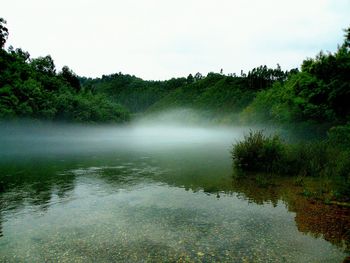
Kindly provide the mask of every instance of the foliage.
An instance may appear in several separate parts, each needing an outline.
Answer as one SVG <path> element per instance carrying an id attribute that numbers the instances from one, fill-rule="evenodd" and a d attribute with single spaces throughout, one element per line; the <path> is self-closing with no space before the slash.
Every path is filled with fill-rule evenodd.
<path id="1" fill-rule="evenodd" d="M 289 73 L 288 71 L 285 72 L 281 70 L 281 68 L 279 64 L 277 64 L 277 68 L 275 69 L 268 68 L 266 65 L 255 68 L 248 72 L 247 77 L 247 78 L 249 82 L 249 88 L 255 90 L 262 90 L 267 88 L 271 86 L 274 82 L 278 81 L 279 82 L 283 82 L 287 77 Z M 292 70 L 297 72 L 297 69 Z"/>
<path id="2" fill-rule="evenodd" d="M 331 137 L 326 140 L 315 142 L 305 142 L 294 144 L 283 143 L 278 136 L 265 136 L 262 131 L 250 131 L 250 133 L 244 137 L 244 140 L 239 142 L 233 146 L 232 155 L 234 166 L 240 170 L 239 176 L 245 175 L 249 172 L 261 172 L 266 173 L 265 177 L 269 177 L 271 173 L 273 174 L 297 176 L 295 185 L 303 185 L 303 178 L 308 177 L 315 177 L 330 178 L 334 184 L 333 189 L 342 197 L 350 197 L 350 153 L 349 148 L 343 148 L 334 141 Z M 338 128 L 343 130 L 343 127 Z"/>
<path id="3" fill-rule="evenodd" d="M 66 66 L 57 74 L 53 59 L 49 56 L 30 59 L 29 53 L 10 47 L 8 52 L 2 51 L 0 59 L 1 72 L 0 79 L 0 92 L 2 96 L 0 106 L 0 114 L 1 118 L 26 117 L 42 118 L 49 119 L 86 120 L 91 116 L 91 121 L 98 121 L 94 116 L 101 116 L 101 120 L 106 121 L 99 110 L 104 107 L 88 106 L 86 98 L 90 97 L 92 105 L 98 101 L 111 105 L 107 100 L 115 104 L 120 104 L 134 113 L 162 110 L 178 106 L 183 107 L 204 109 L 215 112 L 216 117 L 220 112 L 237 113 L 251 102 L 255 95 L 256 91 L 266 87 L 275 81 L 282 80 L 278 75 L 285 75 L 279 68 L 273 70 L 263 66 L 257 68 L 248 73 L 248 77 L 226 76 L 220 74 L 210 73 L 205 77 L 198 72 L 194 76 L 190 75 L 186 78 L 175 78 L 165 81 L 145 81 L 137 77 L 120 73 L 109 75 L 94 79 L 79 77 L 70 69 Z M 93 108 L 97 112 L 93 114 L 90 112 Z M 117 105 L 114 109 L 121 108 Z M 81 112 L 77 113 L 80 106 Z M 83 114 L 83 109 L 88 112 Z"/>
<path id="4" fill-rule="evenodd" d="M 72 96 L 68 91 L 67 93 L 60 93 L 56 99 L 55 109 L 57 109 L 56 116 L 56 120 L 71 120 L 77 122 L 123 122 L 128 121 L 130 117 L 127 111 L 123 107 L 118 104 L 112 102 L 105 96 L 101 94 L 94 95 L 90 92 L 81 92 Z"/>
<path id="5" fill-rule="evenodd" d="M 345 123 L 349 120 L 350 110 L 348 103 L 350 99 L 350 53 L 348 35 L 347 38 L 334 54 L 321 52 L 314 58 L 305 59 L 301 67 L 301 72 L 294 71 L 289 74 L 285 82 L 277 82 L 268 89 L 260 91 L 250 105 L 248 105 L 242 114 L 242 119 L 249 121 L 254 121 L 259 120 L 263 122 L 287 123 L 294 122 L 335 123 Z"/>
<path id="6" fill-rule="evenodd" d="M 57 120 L 87 122 L 122 122 L 128 120 L 129 116 L 126 109 L 113 102 L 103 94 L 94 95 L 89 91 L 82 90 L 78 77 L 66 66 L 57 74 L 54 62 L 51 56 L 42 57 L 31 59 L 29 53 L 22 50 L 11 47 L 7 51 L 0 49 L 0 119 L 25 118 L 31 118 L 51 120 Z M 6 31 L 2 28 L 0 28 L 1 34 Z"/>
<path id="7" fill-rule="evenodd" d="M 204 78 L 199 79 L 184 86 L 178 88 L 174 90 L 150 107 L 148 111 L 158 111 L 170 108 L 193 108 L 203 110 L 209 110 L 215 112 L 238 112 L 247 105 L 254 97 L 255 91 L 248 89 L 248 80 L 240 77 L 227 76 L 211 73 Z"/>
<path id="8" fill-rule="evenodd" d="M 64 66 L 59 74 L 59 76 L 63 79 L 77 92 L 81 90 L 81 86 L 80 81 L 78 77 L 68 66 Z"/>
<path id="9" fill-rule="evenodd" d="M 329 152 L 328 145 L 324 142 L 304 142 L 296 144 L 284 144 L 285 154 L 281 162 L 280 169 L 274 172 L 282 174 L 303 176 L 313 176 L 315 177 L 324 175 L 325 170 L 329 157 Z"/>
<path id="10" fill-rule="evenodd" d="M 250 131 L 248 135 L 245 135 L 244 140 L 239 142 L 235 144 L 231 153 L 234 161 L 234 165 L 241 170 L 245 171 L 264 172 L 273 172 L 279 164 L 284 154 L 284 150 L 283 145 L 281 139 L 277 136 L 265 136 L 262 130 L 257 131 Z"/>
<path id="11" fill-rule="evenodd" d="M 7 27 L 5 26 L 7 21 L 2 18 L 0 18 L 0 48 L 2 49 L 4 46 L 8 37 L 9 33 Z"/>
<path id="12" fill-rule="evenodd" d="M 134 76 L 118 73 L 94 79 L 81 78 L 81 82 L 86 90 L 91 90 L 94 94 L 101 93 L 109 97 L 113 101 L 121 104 L 127 108 L 133 113 L 142 112 L 146 110 L 156 102 L 160 100 L 170 92 L 186 84 L 188 80 L 185 78 L 175 78 L 165 81 L 145 81 Z"/>
<path id="13" fill-rule="evenodd" d="M 335 126 L 331 128 L 328 132 L 328 137 L 330 144 L 335 145 L 336 145 L 339 147 L 346 149 L 350 149 L 350 123 L 348 123 L 345 125 Z"/>
<path id="14" fill-rule="evenodd" d="M 95 93 L 103 93 L 113 98 L 113 100 L 123 105 L 135 113 L 148 111 L 153 112 L 171 108 L 190 108 L 220 112 L 239 112 L 252 101 L 257 91 L 264 89 L 276 82 L 283 82 L 290 72 L 283 72 L 279 66 L 275 69 L 271 69 L 266 66 L 260 66 L 239 77 L 232 75 L 226 76 L 222 74 L 214 73 L 209 73 L 205 78 L 202 74 L 196 73 L 193 77 L 190 73 L 187 78 L 175 78 L 165 81 L 145 81 L 134 76 L 126 75 L 119 73 L 95 79 L 80 78 L 85 89 L 91 90 Z"/>
<path id="15" fill-rule="evenodd" d="M 200 73 L 189 74 L 187 78 L 174 78 L 164 81 L 146 81 L 136 77 L 120 73 L 108 75 L 93 79 L 78 76 L 66 66 L 57 73 L 54 62 L 50 55 L 32 59 L 26 51 L 10 47 L 7 52 L 3 49 L 8 33 L 5 20 L 0 18 L 0 27 L 1 46 L 0 59 L 0 118 L 28 117 L 50 119 L 64 119 L 76 121 L 123 121 L 128 119 L 126 109 L 133 113 L 154 112 L 176 108 L 192 108 L 211 113 L 216 119 L 221 117 L 227 121 L 232 121 L 231 116 L 239 115 L 244 122 L 257 122 L 279 124 L 315 126 L 324 131 L 333 126 L 344 125 L 350 121 L 350 108 L 348 104 L 350 97 L 350 28 L 345 31 L 345 40 L 335 53 L 319 53 L 316 57 L 304 60 L 301 66 L 301 71 L 294 69 L 284 72 L 279 65 L 273 69 L 263 65 L 252 69 L 247 74 L 242 71 L 240 76 L 233 74 L 226 75 L 212 72 L 205 76 Z M 330 131 L 330 139 L 336 141 L 340 138 L 347 138 L 348 129 L 339 127 Z"/>

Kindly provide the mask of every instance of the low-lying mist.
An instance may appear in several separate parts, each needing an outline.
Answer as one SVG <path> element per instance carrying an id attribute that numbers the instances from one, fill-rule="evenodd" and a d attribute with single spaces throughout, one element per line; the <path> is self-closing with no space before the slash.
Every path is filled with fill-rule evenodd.
<path id="1" fill-rule="evenodd" d="M 200 146 L 208 146 L 209 151 L 211 145 L 220 145 L 226 150 L 247 131 L 247 127 L 233 126 L 221 126 L 210 124 L 210 120 L 205 118 L 202 113 L 186 109 L 160 113 L 156 114 L 149 114 L 144 117 L 137 117 L 130 123 L 126 125 L 91 125 L 58 123 L 24 120 L 12 122 L 4 122 L 0 123 L 0 157 L 4 157 L 39 156 L 44 157 L 69 154 L 73 155 L 109 152 L 132 151 L 140 151 L 149 152 L 184 147 L 188 148 Z"/>

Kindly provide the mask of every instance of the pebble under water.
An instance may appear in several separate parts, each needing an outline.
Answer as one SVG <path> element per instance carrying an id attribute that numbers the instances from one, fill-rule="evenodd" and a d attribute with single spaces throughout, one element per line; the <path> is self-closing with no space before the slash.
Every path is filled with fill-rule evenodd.
<path id="1" fill-rule="evenodd" d="M 288 182 L 282 179 L 274 188 L 262 189 L 248 181 L 236 182 L 232 175 L 232 167 L 229 150 L 232 144 L 241 137 L 244 129 L 172 129 L 167 139 L 149 129 L 140 131 L 136 128 L 126 131 L 118 131 L 113 139 L 102 136 L 92 141 L 89 134 L 69 138 L 62 143 L 60 136 L 68 130 L 57 131 L 46 139 L 39 135 L 34 144 L 32 138 L 25 138 L 13 132 L 1 137 L 7 148 L 0 153 L 2 160 L 0 164 L 1 179 L 0 204 L 0 262 L 342 262 L 349 254 L 349 210 L 320 205 L 316 208 L 301 196 L 293 193 Z M 22 151 L 14 149 L 15 145 L 21 145 Z"/>

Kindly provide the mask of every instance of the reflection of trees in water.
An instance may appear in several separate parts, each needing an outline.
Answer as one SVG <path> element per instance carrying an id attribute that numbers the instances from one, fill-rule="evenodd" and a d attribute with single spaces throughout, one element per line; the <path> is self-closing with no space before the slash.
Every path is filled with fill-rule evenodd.
<path id="1" fill-rule="evenodd" d="M 295 198 L 288 203 L 288 207 L 290 211 L 296 212 L 295 220 L 299 231 L 306 233 L 309 233 L 316 237 L 322 237 L 326 240 L 334 244 L 341 246 L 345 245 L 348 250 L 350 250 L 350 213 L 349 208 L 346 208 L 332 205 L 328 205 L 318 202 L 311 203 L 303 198 Z"/>
<path id="2" fill-rule="evenodd" d="M 43 211 L 47 210 L 51 204 L 53 196 L 55 195 L 59 198 L 68 198 L 74 187 L 76 175 L 69 173 L 64 173 L 60 174 L 59 171 L 64 171 L 66 167 L 62 166 L 58 167 L 56 163 L 43 163 L 39 162 L 25 163 L 20 164 L 16 163 L 12 164 L 10 162 L 6 164 L 0 164 L 0 237 L 3 237 L 2 226 L 2 214 L 6 211 L 16 210 L 28 205 L 32 206 Z"/>
<path id="3" fill-rule="evenodd" d="M 319 202 L 313 203 L 308 200 L 300 194 L 301 188 L 293 185 L 293 179 L 287 178 L 275 178 L 273 184 L 265 186 L 259 186 L 259 182 L 253 178 L 243 179 L 234 179 L 230 181 L 225 180 L 227 174 L 223 175 L 210 171 L 204 172 L 195 176 L 189 171 L 184 171 L 180 174 L 167 174 L 158 179 L 170 185 L 180 187 L 196 192 L 200 190 L 207 194 L 212 194 L 213 196 L 220 197 L 220 193 L 233 194 L 260 205 L 270 202 L 273 206 L 277 206 L 279 200 L 283 201 L 286 205 L 289 211 L 296 213 L 295 220 L 299 231 L 310 234 L 316 237 L 322 236 L 328 241 L 339 246 L 346 245 L 347 249 L 350 249 L 350 212 L 349 208 L 343 208 L 336 206 L 327 205 Z"/>
<path id="4" fill-rule="evenodd" d="M 3 205 L 4 203 L 1 197 L 3 192 L 5 191 L 4 186 L 4 184 L 2 180 L 0 178 L 0 237 L 4 236 L 3 235 L 2 230 L 2 217 Z"/>
<path id="5" fill-rule="evenodd" d="M 227 173 L 222 172 L 222 174 L 216 172 L 212 170 L 204 171 L 201 174 L 193 171 L 182 171 L 182 173 L 176 173 L 172 172 L 163 174 L 157 180 L 168 184 L 169 185 L 184 188 L 193 192 L 202 191 L 207 194 L 212 194 L 213 196 L 220 197 L 220 193 L 234 194 L 260 205 L 270 202 L 273 206 L 277 206 L 279 200 L 282 200 L 286 205 L 289 211 L 296 212 L 295 221 L 300 232 L 311 234 L 316 237 L 322 236 L 328 241 L 341 247 L 345 243 L 348 249 L 350 249 L 350 209 L 327 205 L 322 203 L 312 203 L 300 194 L 301 188 L 295 187 L 291 178 L 275 178 L 273 184 L 265 186 L 259 186 L 259 182 L 252 178 L 242 179 L 227 180 Z"/>
<path id="6" fill-rule="evenodd" d="M 331 205 L 327 205 L 320 202 L 312 202 L 304 197 L 300 194 L 301 188 L 294 186 L 291 179 L 276 179 L 276 185 L 267 187 L 258 187 L 256 183 L 250 179 L 241 179 L 233 184 L 233 191 L 239 193 L 245 198 L 258 204 L 263 204 L 269 202 L 273 204 L 277 204 L 278 200 L 284 201 L 289 211 L 296 213 L 295 220 L 297 227 L 300 232 L 311 234 L 315 237 L 321 237 L 330 242 L 341 247 L 345 246 L 347 250 L 350 250 L 350 208 L 342 207 Z"/>
<path id="7" fill-rule="evenodd" d="M 238 179 L 234 179 L 232 185 L 232 191 L 236 192 L 241 196 L 242 196 L 250 201 L 255 203 L 261 205 L 265 203 L 272 203 L 274 207 L 276 207 L 278 202 L 280 199 L 279 189 L 274 186 L 276 185 L 272 185 L 265 187 L 259 187 L 255 181 L 255 180 L 250 179 L 244 180 Z"/>
<path id="8" fill-rule="evenodd" d="M 0 200 L 3 205 L 0 207 L 1 211 L 17 209 L 22 206 L 24 202 L 37 207 L 43 210 L 47 209 L 54 193 L 61 198 L 67 196 L 74 187 L 75 176 L 72 174 L 58 174 L 57 166 L 51 163 L 40 164 L 40 163 L 35 164 L 35 163 L 30 164 L 26 163 L 21 165 L 16 164 L 10 165 L 1 165 L 0 172 L 0 180 L 2 183 L 3 192 L 0 192 Z"/>
<path id="9" fill-rule="evenodd" d="M 2 209 L 0 212 L 0 237 L 4 236 L 3 235 L 2 228 L 2 217 L 1 213 Z"/>
<path id="10" fill-rule="evenodd" d="M 227 171 L 218 171 L 216 167 L 201 169 L 195 167 L 191 169 L 166 171 L 154 165 L 142 161 L 132 164 L 116 167 L 111 166 L 94 170 L 89 175 L 89 168 L 80 170 L 85 177 L 91 176 L 102 180 L 116 191 L 123 185 L 128 186 L 143 183 L 148 180 L 165 183 L 171 186 L 179 187 L 196 192 L 201 191 L 217 197 L 224 193 L 237 195 L 257 204 L 272 203 L 275 207 L 280 199 L 284 201 L 289 211 L 296 213 L 295 220 L 299 231 L 317 236 L 322 236 L 327 240 L 340 246 L 344 244 L 350 249 L 350 213 L 349 208 L 344 208 L 317 203 L 311 203 L 299 194 L 300 189 L 293 185 L 290 179 L 277 180 L 275 185 L 264 187 L 258 187 L 256 182 L 251 179 L 241 179 L 232 181 L 227 175 Z M 1 212 L 22 207 L 24 202 L 44 210 L 48 208 L 53 197 L 64 198 L 68 197 L 74 188 L 76 179 L 80 174 L 71 169 L 77 165 L 72 163 L 63 165 L 56 162 L 40 163 L 33 162 L 32 164 L 14 165 L 0 165 L 0 236 L 2 235 Z M 71 173 L 58 173 L 70 169 Z"/>

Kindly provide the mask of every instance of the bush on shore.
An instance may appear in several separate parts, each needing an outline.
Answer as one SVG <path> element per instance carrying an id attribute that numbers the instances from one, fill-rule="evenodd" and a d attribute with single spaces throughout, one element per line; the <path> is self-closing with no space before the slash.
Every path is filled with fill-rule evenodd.
<path id="1" fill-rule="evenodd" d="M 231 153 L 236 167 L 244 171 L 268 172 L 272 172 L 276 170 L 279 163 L 284 155 L 284 146 L 279 136 L 268 136 L 264 135 L 263 131 L 259 130 L 260 131 L 250 131 L 248 135 L 245 135 L 244 140 L 239 142 L 235 144 Z"/>
<path id="2" fill-rule="evenodd" d="M 343 131 L 344 127 L 337 127 L 332 129 L 329 138 L 326 140 L 310 142 L 305 142 L 293 144 L 287 144 L 277 135 L 264 135 L 263 130 L 254 131 L 250 131 L 249 134 L 245 135 L 243 140 L 234 144 L 231 152 L 235 167 L 243 171 L 258 172 L 266 172 L 284 174 L 290 174 L 306 176 L 334 175 L 336 174 L 347 175 L 350 171 L 350 161 L 348 148 L 343 148 L 344 144 L 335 143 L 340 140 L 340 136 Z M 339 129 L 340 133 L 336 133 Z"/>
<path id="3" fill-rule="evenodd" d="M 310 177 L 320 177 L 329 179 L 334 183 L 335 191 L 340 195 L 344 197 L 350 197 L 350 153 L 349 148 L 345 148 L 341 145 L 335 143 L 336 140 L 340 140 L 340 136 L 347 127 L 340 127 L 332 129 L 328 139 L 320 141 L 294 144 L 287 144 L 277 135 L 270 136 L 264 135 L 263 131 L 251 131 L 245 136 L 243 140 L 234 145 L 231 153 L 234 163 L 234 167 L 239 171 L 238 175 L 242 176 L 247 174 L 247 172 L 264 173 L 268 176 L 272 174 L 281 175 L 295 176 L 299 178 Z"/>

